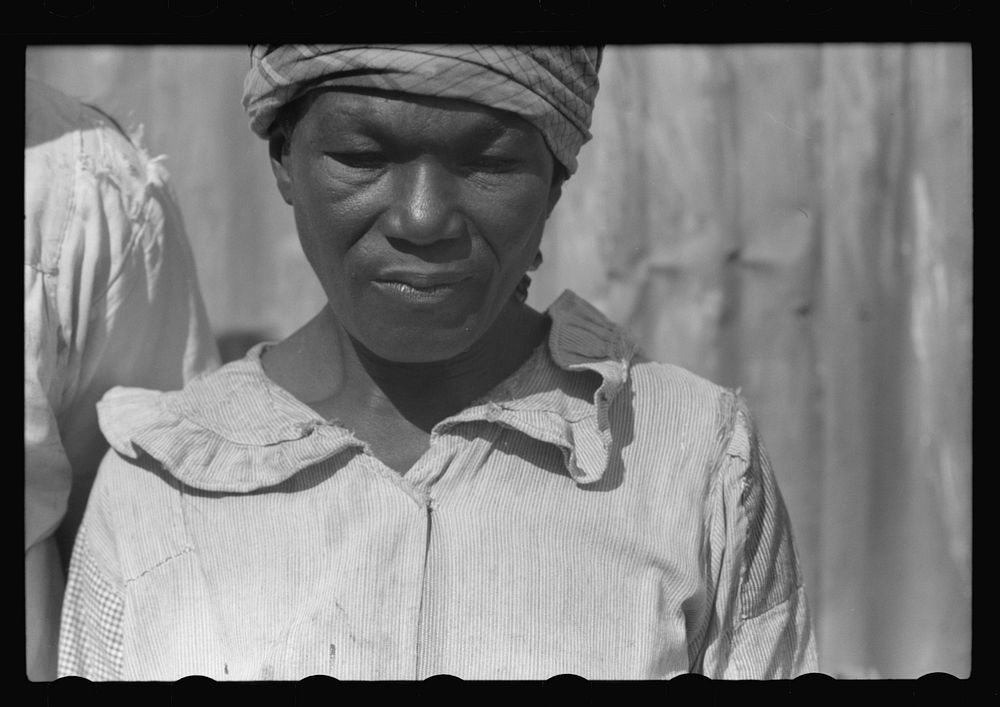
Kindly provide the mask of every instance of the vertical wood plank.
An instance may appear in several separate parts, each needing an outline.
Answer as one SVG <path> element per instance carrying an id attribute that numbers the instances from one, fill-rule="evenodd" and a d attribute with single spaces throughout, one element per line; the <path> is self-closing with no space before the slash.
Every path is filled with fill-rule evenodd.
<path id="1" fill-rule="evenodd" d="M 898 473 L 883 487 L 898 500 L 894 518 L 884 531 L 878 559 L 894 569 L 880 587 L 881 621 L 888 629 L 874 636 L 873 650 L 883 658 L 888 674 L 918 674 L 939 670 L 968 676 L 972 651 L 969 644 L 971 585 L 971 238 L 970 63 L 967 49 L 928 45 L 906 49 L 906 94 L 902 112 L 908 117 L 905 169 L 900 194 L 899 242 L 905 284 L 900 293 L 905 311 L 897 367 L 901 390 L 904 451 Z"/>
<path id="2" fill-rule="evenodd" d="M 823 299 L 820 356 L 823 390 L 824 469 L 822 495 L 820 649 L 829 669 L 842 673 L 863 670 L 879 661 L 872 651 L 871 634 L 882 629 L 874 600 L 877 587 L 887 582 L 887 568 L 872 560 L 884 528 L 894 515 L 879 487 L 879 473 L 892 477 L 892 469 L 898 468 L 900 422 L 892 413 L 898 411 L 899 389 L 894 371 L 900 325 L 897 213 L 902 133 L 903 49 L 896 46 L 882 48 L 860 47 L 823 49 L 824 177 Z"/>
<path id="3" fill-rule="evenodd" d="M 915 140 L 914 177 L 912 192 L 915 230 L 911 336 L 920 372 L 918 388 L 922 404 L 919 430 L 920 456 L 934 460 L 931 482 L 948 539 L 947 553 L 960 580 L 959 594 L 967 599 L 971 596 L 971 456 L 972 342 L 972 121 L 971 48 L 963 45 L 914 48 L 914 76 L 918 84 L 914 92 Z"/>
<path id="4" fill-rule="evenodd" d="M 866 492 L 872 441 L 870 412 L 864 403 L 868 384 L 863 353 L 874 306 L 872 264 L 869 254 L 876 236 L 870 215 L 879 196 L 871 190 L 877 153 L 874 124 L 877 118 L 876 93 L 878 88 L 871 80 L 875 59 L 871 52 L 861 48 L 835 49 L 823 48 L 824 171 L 823 206 L 825 221 L 822 266 L 823 286 L 820 315 L 824 325 L 820 331 L 820 367 L 823 386 L 824 467 L 820 559 L 823 568 L 818 600 L 819 650 L 827 670 L 840 670 L 843 664 L 865 666 L 867 659 L 864 565 L 870 500 Z M 845 648 L 852 647 L 855 653 L 846 655 Z"/>

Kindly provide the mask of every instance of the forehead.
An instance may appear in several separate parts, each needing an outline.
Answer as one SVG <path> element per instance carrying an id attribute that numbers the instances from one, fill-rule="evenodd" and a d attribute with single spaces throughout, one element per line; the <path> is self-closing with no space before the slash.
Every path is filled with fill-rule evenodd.
<path id="1" fill-rule="evenodd" d="M 365 89 L 326 89 L 314 91 L 307 95 L 300 116 L 300 121 L 308 124 L 312 130 L 321 132 L 353 130 L 371 134 L 376 137 L 416 138 L 435 135 L 456 137 L 463 136 L 487 139 L 506 138 L 535 141 L 544 146 L 542 135 L 531 123 L 518 115 L 465 100 Z"/>

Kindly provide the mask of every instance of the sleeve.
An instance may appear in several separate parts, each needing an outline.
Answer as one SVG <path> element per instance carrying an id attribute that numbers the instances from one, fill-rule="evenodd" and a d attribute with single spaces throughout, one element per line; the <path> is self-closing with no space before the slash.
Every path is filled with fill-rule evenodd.
<path id="1" fill-rule="evenodd" d="M 60 436 L 55 407 L 59 384 L 58 323 L 53 320 L 44 289 L 43 275 L 30 267 L 26 267 L 24 300 L 25 310 L 24 362 L 25 456 L 25 549 L 26 553 L 53 533 L 63 515 L 71 478 L 70 464 Z"/>
<path id="2" fill-rule="evenodd" d="M 59 112 L 46 109 L 45 95 L 30 82 L 26 84 L 26 131 L 24 171 L 25 244 L 24 277 L 24 509 L 26 674 L 31 681 L 55 679 L 58 620 L 64 583 L 63 560 L 54 535 L 64 515 L 72 481 L 71 463 L 63 443 L 57 418 L 70 354 L 64 337 L 56 301 L 61 249 L 71 228 L 76 192 L 76 144 L 72 132 L 64 134 Z"/>
<path id="3" fill-rule="evenodd" d="M 196 279 L 195 266 L 183 223 L 163 166 L 130 145 L 120 133 L 102 135 L 102 150 L 112 166 L 125 159 L 114 182 L 102 175 L 86 184 L 97 190 L 90 202 L 101 211 L 84 230 L 81 276 L 60 285 L 60 311 L 70 311 L 76 302 L 89 302 L 89 321 L 74 321 L 72 349 L 79 352 L 68 373 L 73 382 L 59 423 L 73 469 L 73 483 L 59 542 L 64 549 L 72 544 L 72 536 L 81 519 L 96 469 L 107 447 L 97 427 L 96 404 L 111 387 L 122 386 L 164 390 L 179 390 L 189 379 L 218 366 L 218 355 Z M 111 235 L 109 244 L 94 237 L 97 223 L 103 223 Z M 97 261 L 92 272 L 85 268 L 89 260 Z M 100 264 L 103 251 L 109 264 Z"/>
<path id="4" fill-rule="evenodd" d="M 60 604 L 64 581 L 62 560 L 54 534 L 65 512 L 71 481 L 70 463 L 62 443 L 51 398 L 59 383 L 57 344 L 57 326 L 52 322 L 44 289 L 44 276 L 33 267 L 25 266 L 24 407 L 25 462 L 24 477 L 25 621 L 26 675 L 33 680 L 52 680 L 55 675 L 55 652 Z"/>
<path id="5" fill-rule="evenodd" d="M 707 517 L 709 544 L 710 574 L 714 588 L 713 617 L 701 654 L 697 671 L 717 679 L 785 679 L 818 670 L 813 632 L 789 518 L 764 448 L 743 399 L 734 398 L 728 445 L 716 469 Z"/>

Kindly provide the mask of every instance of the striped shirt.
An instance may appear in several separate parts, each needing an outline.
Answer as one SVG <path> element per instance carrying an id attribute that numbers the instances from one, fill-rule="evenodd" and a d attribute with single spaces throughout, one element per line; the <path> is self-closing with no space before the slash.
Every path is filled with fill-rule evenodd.
<path id="1" fill-rule="evenodd" d="M 300 679 L 317 673 L 345 679 L 418 679 L 442 673 L 469 679 L 542 679 L 567 672 L 591 679 L 650 679 L 695 672 L 718 678 L 779 678 L 817 670 L 810 620 L 786 510 L 743 399 L 678 367 L 647 361 L 621 330 L 570 291 L 550 306 L 550 337 L 513 376 L 479 402 L 434 426 L 429 449 L 404 476 L 390 470 L 349 430 L 317 414 L 263 374 L 259 345 L 243 359 L 193 381 L 180 393 L 115 388 L 99 406 L 102 428 L 113 448 L 102 466 L 74 552 L 63 616 L 59 673 L 96 679 L 171 680 L 195 673 L 219 680 Z"/>

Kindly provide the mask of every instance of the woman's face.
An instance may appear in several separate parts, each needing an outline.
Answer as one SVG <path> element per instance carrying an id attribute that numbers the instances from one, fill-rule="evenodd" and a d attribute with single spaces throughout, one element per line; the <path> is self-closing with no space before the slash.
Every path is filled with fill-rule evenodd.
<path id="1" fill-rule="evenodd" d="M 403 362 L 424 362 L 449 359 L 468 349 L 490 329 L 536 255 L 547 216 L 559 198 L 559 184 L 553 182 L 554 160 L 538 130 L 516 115 L 457 100 L 372 92 L 314 91 L 283 150 L 272 148 L 272 162 L 282 196 L 293 208 L 301 244 L 341 325 L 368 350 L 384 359 Z"/>

